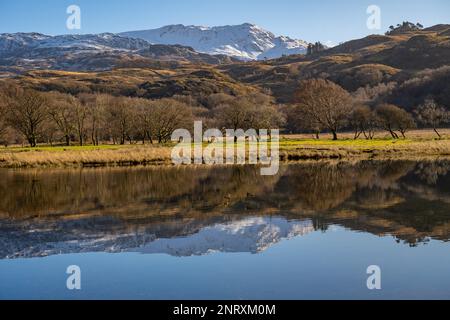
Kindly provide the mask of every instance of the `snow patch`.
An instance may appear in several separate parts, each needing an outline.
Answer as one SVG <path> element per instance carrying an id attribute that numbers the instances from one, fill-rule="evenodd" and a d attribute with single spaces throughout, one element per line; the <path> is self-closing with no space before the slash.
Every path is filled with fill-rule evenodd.
<path id="1" fill-rule="evenodd" d="M 260 60 L 280 57 L 284 55 L 297 54 L 305 54 L 308 45 L 305 41 L 292 39 L 285 36 L 277 37 L 272 33 L 253 24 L 246 23 L 241 25 L 213 27 L 176 25 L 171 25 L 152 30 L 134 31 L 119 34 L 128 37 L 142 39 L 154 44 L 161 44 L 172 45 L 177 44 L 194 48 L 196 51 L 209 54 L 223 54 L 243 60 Z"/>

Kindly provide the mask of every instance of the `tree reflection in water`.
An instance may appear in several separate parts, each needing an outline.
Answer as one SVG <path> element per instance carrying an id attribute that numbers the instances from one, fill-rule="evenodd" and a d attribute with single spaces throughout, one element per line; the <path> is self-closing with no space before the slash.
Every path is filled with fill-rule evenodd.
<path id="1" fill-rule="evenodd" d="M 10 257 L 20 251 L 22 255 L 45 255 L 41 245 L 62 241 L 71 243 L 70 251 L 96 249 L 86 244 L 100 238 L 109 237 L 116 248 L 128 248 L 132 243 L 136 247 L 162 239 L 192 236 L 208 228 L 242 222 L 256 221 L 254 228 L 245 227 L 242 232 L 253 232 L 261 220 L 275 217 L 289 223 L 293 221 L 310 221 L 313 228 L 323 230 L 333 224 L 378 235 L 392 235 L 398 240 L 414 246 L 431 239 L 446 241 L 450 240 L 450 161 L 425 162 L 393 161 L 364 161 L 355 163 L 344 162 L 291 164 L 282 167 L 278 175 L 273 177 L 261 176 L 258 168 L 250 166 L 230 167 L 174 167 L 59 170 L 0 170 L 0 257 Z M 284 237 L 297 227 L 276 221 L 286 229 Z"/>

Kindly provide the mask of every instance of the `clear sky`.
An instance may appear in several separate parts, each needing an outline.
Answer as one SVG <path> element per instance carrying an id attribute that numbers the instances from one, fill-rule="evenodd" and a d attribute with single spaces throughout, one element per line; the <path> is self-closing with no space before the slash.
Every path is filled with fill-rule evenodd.
<path id="1" fill-rule="evenodd" d="M 382 33 L 391 25 L 407 20 L 414 22 L 420 22 L 426 26 L 442 23 L 450 23 L 450 0 L 318 0 L 314 1 L 296 0 L 0 0 L 0 33 L 27 32 L 38 32 L 52 35 L 74 33 L 66 28 L 67 15 L 66 10 L 69 5 L 75 4 L 81 8 L 81 29 L 75 33 L 119 32 L 155 28 L 170 24 L 202 25 L 207 26 L 238 24 L 246 22 L 254 23 L 271 31 L 277 35 L 285 35 L 305 40 L 337 43 L 375 33 Z M 367 29 L 366 22 L 369 16 L 366 12 L 369 5 L 378 5 L 381 9 L 381 17 L 382 29 L 378 31 Z"/>

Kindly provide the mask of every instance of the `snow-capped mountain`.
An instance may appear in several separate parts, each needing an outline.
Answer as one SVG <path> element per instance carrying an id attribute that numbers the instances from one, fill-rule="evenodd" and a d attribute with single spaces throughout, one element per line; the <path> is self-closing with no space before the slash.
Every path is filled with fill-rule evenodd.
<path id="1" fill-rule="evenodd" d="M 52 37 L 37 33 L 18 33 L 12 34 L 6 33 L 4 34 L 0 34 L 0 56 L 11 54 L 19 50 L 23 50 L 25 48 L 32 48 L 38 46 L 39 42 L 47 40 Z"/>
<path id="2" fill-rule="evenodd" d="M 17 33 L 13 34 L 0 34 L 0 67 L 20 67 L 26 69 L 53 69 L 76 70 L 108 70 L 129 61 L 164 60 L 185 61 L 215 64 L 232 61 L 228 56 L 213 56 L 196 52 L 193 48 L 176 45 L 153 45 L 145 40 L 117 35 L 110 33 L 79 35 L 68 35 L 52 36 L 36 33 Z"/>
<path id="3" fill-rule="evenodd" d="M 229 63 L 236 59 L 243 60 L 262 60 L 276 58 L 286 55 L 305 53 L 307 46 L 306 42 L 285 37 L 277 37 L 273 34 L 255 25 L 246 23 L 241 25 L 217 27 L 204 27 L 177 25 L 168 26 L 158 29 L 117 34 L 109 33 L 95 34 L 50 36 L 38 33 L 11 33 L 0 34 L 0 70 L 59 69 L 70 71 L 102 71 L 125 65 L 129 66 L 150 64 L 156 60 L 177 61 L 183 61 L 214 64 Z"/>
<path id="4" fill-rule="evenodd" d="M 230 221 L 226 221 L 215 223 L 211 221 L 200 221 L 180 224 L 168 222 L 135 226 L 132 228 L 119 220 L 108 217 L 99 217 L 92 219 L 85 219 L 54 221 L 20 221 L 0 220 L 0 259 L 43 257 L 59 254 L 98 252 L 118 253 L 123 252 L 135 252 L 145 254 L 165 254 L 180 257 L 204 255 L 216 252 L 233 253 L 249 253 L 256 254 L 262 252 L 281 241 L 291 239 L 309 234 L 315 230 L 311 220 L 288 220 L 282 217 L 251 217 Z"/>
<path id="5" fill-rule="evenodd" d="M 239 253 L 250 252 L 248 253 L 256 254 L 264 251 L 280 241 L 306 235 L 314 231 L 313 223 L 309 220 L 303 221 L 289 221 L 283 218 L 261 218 L 248 218 L 230 223 L 213 225 L 202 229 L 198 232 L 188 237 L 168 238 L 157 239 L 140 247 L 141 248 L 130 250 L 146 254 L 152 254 L 163 253 L 174 256 L 198 256 L 216 252 Z"/>
<path id="6" fill-rule="evenodd" d="M 108 33 L 93 35 L 72 35 L 50 36 L 37 33 L 18 33 L 14 34 L 0 34 L 0 57 L 13 56 L 29 56 L 38 55 L 40 52 L 55 49 L 61 51 L 113 51 L 117 50 L 132 51 L 148 48 L 150 44 L 145 40 L 122 37 L 114 34 Z"/>
<path id="7" fill-rule="evenodd" d="M 212 27 L 174 25 L 166 26 L 158 29 L 126 32 L 119 35 L 128 37 L 142 39 L 154 44 L 163 44 L 170 45 L 177 44 L 191 47 L 200 52 L 214 55 L 219 54 L 226 55 L 243 60 L 262 60 L 274 58 L 278 58 L 284 55 L 297 54 L 302 54 L 306 52 L 308 43 L 304 41 L 292 39 L 284 36 L 277 37 L 272 33 L 261 28 L 253 24 L 246 23 L 241 25 Z"/>

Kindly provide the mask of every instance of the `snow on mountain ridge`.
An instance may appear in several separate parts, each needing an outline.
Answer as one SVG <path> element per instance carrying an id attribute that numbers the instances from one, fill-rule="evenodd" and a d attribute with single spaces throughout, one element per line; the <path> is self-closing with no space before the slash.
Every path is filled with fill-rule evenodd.
<path id="1" fill-rule="evenodd" d="M 44 35 L 39 33 L 17 33 L 13 34 L 9 33 L 0 34 L 0 55 L 3 53 L 7 53 L 27 47 L 28 48 L 37 46 L 40 42 L 51 38 L 51 36 Z"/>
<path id="2" fill-rule="evenodd" d="M 211 54 L 225 54 L 229 56 L 243 60 L 260 60 L 270 58 L 277 58 L 289 54 L 300 54 L 305 53 L 308 45 L 305 41 L 292 39 L 288 37 L 284 36 L 277 37 L 269 31 L 263 29 L 254 24 L 245 23 L 240 25 L 211 27 L 199 26 L 171 25 L 156 29 L 120 33 L 119 35 L 146 40 L 154 44 L 176 44 L 193 47 L 196 51 Z"/>
<path id="3" fill-rule="evenodd" d="M 110 33 L 92 34 L 72 34 L 53 36 L 36 33 L 0 33 L 0 65 L 8 67 L 18 67 L 22 69 L 60 69 L 82 71 L 97 71 L 108 70 L 124 61 L 145 59 L 186 61 L 216 64 L 225 63 L 238 59 L 243 60 L 271 59 L 280 57 L 284 55 L 305 53 L 307 46 L 306 42 L 283 36 L 277 37 L 272 33 L 252 24 L 247 23 L 242 25 L 214 27 L 174 25 L 163 27 L 158 29 L 117 34 Z"/>
<path id="4" fill-rule="evenodd" d="M 284 36 L 277 37 L 272 33 L 253 24 L 246 23 L 241 25 L 212 27 L 198 26 L 170 25 L 158 29 L 120 33 L 116 34 L 111 33 L 50 36 L 38 33 L 30 33 L 0 34 L 0 55 L 7 58 L 17 56 L 24 58 L 29 58 L 35 56 L 31 51 L 37 51 L 37 55 L 41 50 L 54 50 L 56 55 L 58 50 L 111 52 L 112 51 L 136 51 L 148 48 L 151 44 L 164 45 L 179 45 L 189 47 L 198 52 L 213 55 L 224 55 L 244 60 L 251 60 L 277 58 L 284 55 L 306 53 L 307 43 L 301 40 L 297 40 Z"/>
<path id="5" fill-rule="evenodd" d="M 8 34 L 0 34 L 0 66 L 9 67 L 13 66 L 25 69 L 55 69 L 75 71 L 101 71 L 108 70 L 130 59 L 187 61 L 198 63 L 218 64 L 233 61 L 227 56 L 210 55 L 196 52 L 193 48 L 176 45 L 154 45 L 142 39 L 126 37 L 111 33 L 91 34 L 76 34 L 51 36 L 35 33 L 24 33 Z"/>
<path id="6" fill-rule="evenodd" d="M 0 34 L 0 44 L 5 41 L 16 42 L 17 44 L 17 48 L 25 49 L 60 48 L 91 48 L 97 50 L 100 48 L 105 51 L 118 49 L 129 50 L 139 50 L 148 47 L 149 43 L 145 40 L 122 37 L 111 33 L 104 33 L 100 34 L 72 35 L 49 36 L 38 34 Z M 0 50 L 4 47 L 0 46 Z"/>
<path id="7" fill-rule="evenodd" d="M 264 251 L 283 240 L 287 240 L 314 232 L 314 227 L 311 220 L 297 221 L 289 221 L 283 218 L 260 218 L 247 218 L 241 221 L 223 224 L 218 224 L 208 227 L 203 228 L 196 233 L 187 237 L 171 238 L 160 238 L 148 243 L 137 249 L 129 250 L 146 254 L 163 253 L 175 256 L 188 256 L 203 255 L 215 252 L 225 252 L 242 253 L 246 252 L 256 254 Z"/>
<path id="8" fill-rule="evenodd" d="M 0 231 L 8 230 L 8 232 L 0 232 L 0 259 L 9 259 L 39 257 L 44 257 L 59 254 L 63 254 L 95 252 L 106 252 L 110 253 L 129 252 L 147 254 L 164 254 L 180 257 L 200 256 L 216 252 L 233 253 L 261 253 L 279 242 L 306 235 L 315 231 L 314 226 L 311 220 L 288 220 L 282 217 L 247 217 L 240 220 L 201 224 L 200 226 L 193 225 L 174 232 L 170 225 L 161 224 L 130 230 L 118 220 L 104 217 L 98 220 L 82 219 L 74 221 L 54 221 L 50 223 L 52 232 L 48 232 L 49 228 L 49 221 L 32 222 L 0 221 Z M 74 231 L 74 224 L 79 228 Z"/>

